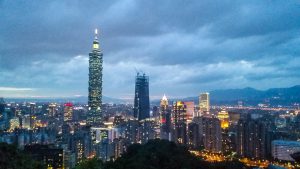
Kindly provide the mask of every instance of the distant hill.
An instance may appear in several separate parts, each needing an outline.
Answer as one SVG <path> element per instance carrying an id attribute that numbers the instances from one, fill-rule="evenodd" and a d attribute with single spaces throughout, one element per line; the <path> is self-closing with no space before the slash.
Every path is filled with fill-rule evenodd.
<path id="1" fill-rule="evenodd" d="M 286 88 L 273 88 L 266 90 L 259 90 L 249 87 L 241 89 L 234 89 L 216 90 L 210 91 L 210 99 L 212 105 L 225 105 L 223 104 L 232 105 L 237 105 L 237 101 L 242 101 L 246 105 L 256 105 L 260 103 L 266 103 L 272 105 L 278 105 L 287 106 L 291 105 L 295 103 L 300 103 L 300 84 L 292 87 Z M 87 96 L 82 96 L 80 97 L 56 98 L 3 98 L 7 102 L 13 101 L 16 102 L 25 102 L 23 101 L 32 102 L 59 102 L 63 103 L 64 102 L 87 103 Z M 119 99 L 103 96 L 103 103 L 110 103 L 121 104 L 126 103 L 126 100 Z M 199 101 L 198 95 L 193 97 L 173 99 L 170 99 L 171 102 L 177 100 L 189 101 L 193 101 L 197 104 Z M 159 100 L 152 100 L 151 103 L 155 105 L 159 105 Z"/>
<path id="2" fill-rule="evenodd" d="M 249 105 L 256 105 L 260 103 L 266 103 L 272 105 L 281 105 L 285 106 L 294 104 L 295 103 L 300 103 L 300 85 L 299 85 L 288 88 L 273 88 L 266 90 L 259 90 L 252 88 L 249 87 L 241 89 L 236 89 L 216 90 L 210 91 L 210 95 L 211 103 L 216 105 L 221 104 L 223 104 L 236 105 L 238 101 L 243 101 L 244 104 Z M 196 102 L 197 104 L 199 101 L 198 95 L 195 97 L 184 98 L 183 100 L 192 100 Z"/>

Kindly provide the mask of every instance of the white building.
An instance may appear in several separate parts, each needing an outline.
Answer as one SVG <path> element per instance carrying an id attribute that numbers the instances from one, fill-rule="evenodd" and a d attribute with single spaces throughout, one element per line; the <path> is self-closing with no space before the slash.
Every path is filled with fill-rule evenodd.
<path id="1" fill-rule="evenodd" d="M 210 111 L 210 100 L 209 93 L 201 93 L 199 97 L 199 108 L 201 113 L 208 112 Z"/>

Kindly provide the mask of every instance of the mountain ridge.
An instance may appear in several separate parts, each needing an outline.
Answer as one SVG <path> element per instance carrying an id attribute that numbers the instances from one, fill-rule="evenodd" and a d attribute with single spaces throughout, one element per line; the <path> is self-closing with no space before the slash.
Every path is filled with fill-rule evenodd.
<path id="1" fill-rule="evenodd" d="M 264 103 L 272 105 L 285 105 L 285 106 L 294 104 L 295 103 L 300 103 L 300 85 L 295 85 L 295 86 L 284 88 L 272 88 L 265 90 L 259 90 L 254 88 L 248 87 L 240 89 L 228 89 L 214 90 L 209 92 L 210 94 L 211 103 L 214 104 L 234 104 L 236 105 L 238 101 L 241 101 L 246 104 L 251 105 L 256 105 L 260 103 Z M 197 102 L 199 101 L 198 97 L 189 97 L 184 99 L 191 99 Z"/>

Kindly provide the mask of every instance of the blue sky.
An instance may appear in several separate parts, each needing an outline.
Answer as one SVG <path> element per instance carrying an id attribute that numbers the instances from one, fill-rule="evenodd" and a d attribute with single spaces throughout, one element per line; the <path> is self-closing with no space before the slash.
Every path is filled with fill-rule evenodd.
<path id="1" fill-rule="evenodd" d="M 204 91 L 219 89 L 253 87 L 259 89 L 264 89 L 276 87 L 287 87 L 300 84 L 300 1 L 272 0 L 237 1 L 217 0 L 198 0 L 192 1 L 176 0 L 154 1 L 144 0 L 124 0 L 120 1 L 102 0 L 81 1 L 77 0 L 54 0 L 44 1 L 22 0 L 15 1 L 7 0 L 0 0 L 0 96 L 7 97 L 65 97 L 81 95 L 87 96 L 88 66 L 88 54 L 91 49 L 94 29 L 98 28 L 100 32 L 100 41 L 104 56 L 104 82 L 103 87 L 104 95 L 117 98 L 133 98 L 135 71 L 140 70 L 150 76 L 150 93 L 153 98 L 160 98 L 165 93 L 170 97 L 178 97 L 195 96 Z"/>

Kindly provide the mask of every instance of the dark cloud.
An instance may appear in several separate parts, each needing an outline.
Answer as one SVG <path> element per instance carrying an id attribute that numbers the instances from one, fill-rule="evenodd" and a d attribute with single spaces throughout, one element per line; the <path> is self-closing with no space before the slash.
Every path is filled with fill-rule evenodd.
<path id="1" fill-rule="evenodd" d="M 231 88 L 251 86 L 262 89 L 272 87 L 281 87 L 295 85 L 300 81 L 299 69 L 300 53 L 300 21 L 299 1 L 228 1 L 220 0 L 216 1 L 202 0 L 186 1 L 182 0 L 152 1 L 144 0 L 100 1 L 96 0 L 84 1 L 77 0 L 57 1 L 43 1 L 23 0 L 17 1 L 1 0 L 0 5 L 0 94 L 7 96 L 26 95 L 49 95 L 53 96 L 72 95 L 87 95 L 88 53 L 90 52 L 94 28 L 100 28 L 100 40 L 104 55 L 104 95 L 116 97 L 127 97 L 133 92 L 135 69 L 142 70 L 150 75 L 151 96 L 157 96 L 166 93 L 173 96 L 186 96 L 197 95 L 200 91 L 223 88 Z"/>

